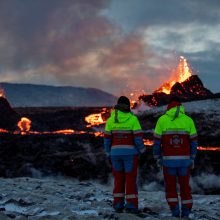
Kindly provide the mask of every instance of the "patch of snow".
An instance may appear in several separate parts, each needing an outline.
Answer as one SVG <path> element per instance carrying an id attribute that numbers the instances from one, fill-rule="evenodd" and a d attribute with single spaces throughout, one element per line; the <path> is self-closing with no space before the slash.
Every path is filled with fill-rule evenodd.
<path id="1" fill-rule="evenodd" d="M 36 216 L 42 216 L 40 217 L 45 216 L 55 216 L 60 214 L 60 212 L 58 211 L 54 211 L 50 212 L 46 211 L 42 211 L 41 213 Z"/>
<path id="2" fill-rule="evenodd" d="M 6 211 L 20 213 L 25 213 L 27 209 L 27 208 L 22 207 L 12 203 L 8 203 L 10 204 L 6 204 L 3 206 L 0 207 L 3 208 L 4 207 Z"/>
<path id="3" fill-rule="evenodd" d="M 98 216 L 98 212 L 95 210 L 82 210 L 80 211 L 73 211 L 74 214 L 75 212 L 75 214 L 84 216 L 85 215 L 94 216 Z"/>
<path id="4" fill-rule="evenodd" d="M 219 112 L 220 106 L 220 98 L 215 98 L 217 99 L 211 99 L 195 101 L 187 102 L 182 103 L 184 107 L 186 112 L 193 113 L 212 113 Z M 139 109 L 136 111 L 138 115 L 152 114 L 152 113 L 156 114 L 161 114 L 165 113 L 167 105 L 165 105 L 163 106 L 150 108 L 142 110 L 142 111 Z"/>

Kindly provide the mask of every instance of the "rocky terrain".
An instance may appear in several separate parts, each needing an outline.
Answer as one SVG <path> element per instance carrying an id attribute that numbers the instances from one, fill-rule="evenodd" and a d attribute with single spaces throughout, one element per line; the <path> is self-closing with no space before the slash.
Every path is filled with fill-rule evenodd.
<path id="1" fill-rule="evenodd" d="M 111 204 L 112 196 L 111 192 L 112 188 L 111 165 L 103 150 L 103 141 L 102 136 L 96 136 L 96 131 L 103 131 L 104 125 L 92 127 L 87 127 L 88 123 L 84 121 L 85 117 L 93 113 L 101 113 L 104 121 L 110 113 L 110 108 L 69 108 L 65 107 L 59 108 L 19 108 L 13 109 L 4 100 L 4 111 L 0 112 L 6 124 L 9 117 L 6 117 L 12 110 L 16 116 L 16 120 L 12 122 L 8 133 L 0 133 L 0 153 L 1 157 L 0 164 L 0 211 L 0 219 L 29 219 L 34 220 L 55 219 L 129 219 L 168 219 L 170 215 L 164 197 L 161 170 L 157 167 L 152 155 L 151 145 L 146 146 L 148 151 L 139 158 L 139 168 L 138 184 L 140 191 L 140 208 L 144 211 L 138 216 L 125 213 L 115 214 L 112 209 Z M 184 103 L 186 111 L 195 121 L 199 136 L 199 144 L 208 148 L 198 152 L 194 169 L 192 174 L 193 178 L 191 183 L 194 195 L 195 203 L 192 219 L 218 219 L 220 202 L 219 198 L 220 190 L 220 164 L 219 159 L 220 151 L 209 151 L 208 147 L 220 147 L 220 115 L 219 111 L 220 105 L 220 99 L 208 100 Z M 152 140 L 154 126 L 159 116 L 164 113 L 166 106 L 151 108 L 145 106 L 146 110 L 140 105 L 134 111 L 138 116 L 145 132 L 145 139 Z M 28 117 L 32 122 L 31 132 L 24 135 L 13 133 L 16 129 L 17 118 Z M 33 132 L 55 131 L 61 129 L 73 129 L 79 132 L 73 134 L 37 133 Z"/>
<path id="2" fill-rule="evenodd" d="M 101 184 L 93 180 L 83 181 L 79 181 L 75 179 L 59 177 L 54 178 L 34 178 L 25 177 L 21 178 L 5 179 L 0 178 L 0 220 L 9 220 L 13 219 L 18 220 L 79 220 L 83 219 L 94 220 L 102 220 L 106 219 L 123 220 L 131 219 L 133 220 L 140 219 L 157 220 L 161 219 L 165 220 L 170 219 L 170 212 L 166 203 L 163 188 L 155 182 L 146 184 L 139 188 L 139 206 L 142 211 L 142 213 L 138 215 L 123 213 L 115 213 L 112 207 L 112 182 L 111 178 L 107 184 Z M 220 212 L 219 209 L 220 202 L 219 195 L 215 195 L 193 194 L 194 204 L 193 211 L 190 217 L 196 220 L 215 220 L 219 219 Z"/>

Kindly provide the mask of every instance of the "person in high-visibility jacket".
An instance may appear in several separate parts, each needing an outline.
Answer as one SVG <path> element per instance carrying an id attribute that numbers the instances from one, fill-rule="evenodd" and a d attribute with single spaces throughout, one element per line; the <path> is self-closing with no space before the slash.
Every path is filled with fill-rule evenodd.
<path id="1" fill-rule="evenodd" d="M 143 142 L 142 135 L 142 130 L 138 119 L 130 110 L 130 102 L 128 98 L 124 96 L 122 96 L 118 99 L 117 104 L 111 114 L 106 123 L 104 134 L 104 145 L 105 151 L 110 158 L 112 165 L 112 170 L 114 178 L 114 185 L 113 194 L 114 198 L 113 203 L 113 207 L 117 212 L 121 212 L 125 208 L 129 212 L 138 213 L 138 197 L 137 182 L 138 154 L 144 153 L 146 149 Z"/>
<path id="2" fill-rule="evenodd" d="M 166 193 L 166 199 L 171 210 L 173 216 L 178 217 L 183 217 L 188 218 L 192 207 L 192 200 L 191 189 L 189 183 L 191 170 L 194 164 L 194 160 L 196 156 L 197 150 L 197 132 L 193 121 L 190 117 L 185 114 L 184 108 L 180 101 L 179 97 L 172 97 L 169 104 L 168 104 L 166 113 L 159 118 L 157 122 L 156 127 L 154 131 L 154 143 L 153 150 L 154 158 L 158 160 L 157 162 L 163 166 L 163 170 Z M 178 195 L 177 190 L 177 178 L 179 183 L 181 202 L 181 207 L 179 207 Z"/>

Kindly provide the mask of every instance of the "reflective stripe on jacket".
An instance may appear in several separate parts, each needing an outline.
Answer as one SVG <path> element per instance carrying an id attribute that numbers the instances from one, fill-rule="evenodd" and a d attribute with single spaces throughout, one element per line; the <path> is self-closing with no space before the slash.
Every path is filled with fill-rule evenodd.
<path id="1" fill-rule="evenodd" d="M 156 125 L 154 133 L 154 143 L 153 152 L 156 159 L 162 159 L 164 166 L 172 167 L 177 166 L 189 166 L 191 163 L 191 159 L 194 159 L 197 151 L 197 132 L 193 120 L 189 116 L 185 115 L 184 108 L 181 104 L 181 106 L 172 108 L 159 118 Z M 179 111 L 178 115 L 175 113 Z"/>
<path id="2" fill-rule="evenodd" d="M 126 113 L 123 112 L 119 110 L 113 110 L 109 119 L 107 120 L 104 133 L 104 144 L 105 150 L 107 154 L 116 155 L 134 155 L 145 151 L 145 147 L 142 138 L 142 132 L 140 124 L 138 118 L 130 112 Z"/>

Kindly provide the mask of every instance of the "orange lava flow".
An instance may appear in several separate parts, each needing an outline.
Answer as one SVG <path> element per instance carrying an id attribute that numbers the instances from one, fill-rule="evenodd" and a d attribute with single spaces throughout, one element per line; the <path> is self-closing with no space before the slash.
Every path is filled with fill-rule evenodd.
<path id="1" fill-rule="evenodd" d="M 198 146 L 197 149 L 201 151 L 220 151 L 220 147 L 206 147 Z"/>
<path id="2" fill-rule="evenodd" d="M 0 133 L 9 133 L 9 131 L 4 129 L 0 128 Z"/>
<path id="3" fill-rule="evenodd" d="M 18 126 L 21 126 L 20 132 L 17 131 L 11 132 L 5 129 L 0 128 L 0 133 L 8 133 L 16 135 L 20 134 L 24 135 L 28 134 L 35 135 L 49 135 L 62 134 L 66 135 L 79 134 L 91 134 L 97 137 L 103 137 L 103 132 L 99 132 L 82 131 L 78 131 L 71 129 L 67 129 L 52 131 L 46 131 L 42 132 L 34 131 L 30 131 L 30 125 L 31 121 L 30 120 L 26 118 L 23 118 L 19 121 Z M 220 151 L 220 147 L 213 147 L 209 146 L 205 147 L 199 146 L 198 145 L 197 150 L 202 151 Z M 147 139 L 143 139 L 144 143 L 144 145 L 152 147 L 153 145 L 153 140 Z"/>

